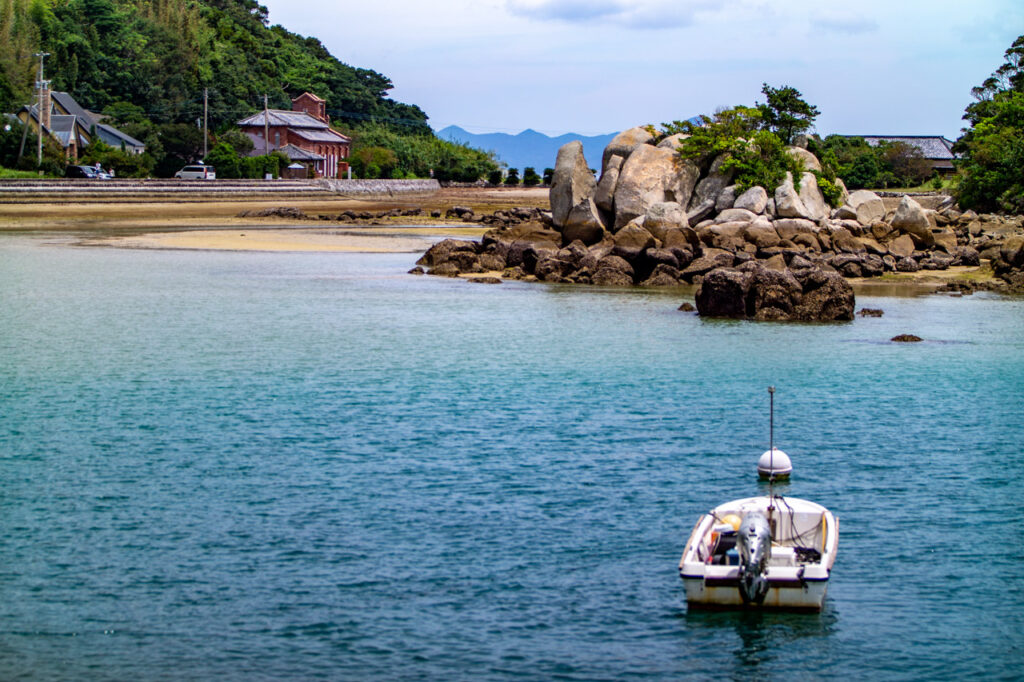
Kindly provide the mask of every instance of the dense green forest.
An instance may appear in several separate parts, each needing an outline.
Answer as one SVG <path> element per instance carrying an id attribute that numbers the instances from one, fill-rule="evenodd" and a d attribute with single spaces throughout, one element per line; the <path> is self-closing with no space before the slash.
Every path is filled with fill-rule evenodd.
<path id="1" fill-rule="evenodd" d="M 966 108 L 964 118 L 970 124 L 953 148 L 961 156 L 956 162 L 959 172 L 958 198 L 962 206 L 984 210 L 1001 210 L 1020 214 L 1024 212 L 1024 35 L 1018 37 L 1004 53 L 1005 61 L 990 77 L 971 91 L 976 100 Z"/>
<path id="2" fill-rule="evenodd" d="M 111 116 L 111 123 L 148 144 L 148 159 L 136 160 L 131 174 L 165 173 L 183 161 L 193 161 L 202 148 L 202 136 L 195 124 L 202 117 L 204 88 L 209 92 L 210 146 L 238 120 L 262 108 L 265 94 L 271 108 L 291 108 L 291 99 L 306 90 L 326 99 L 328 112 L 338 128 L 352 136 L 358 150 L 362 130 L 372 131 L 377 146 L 382 129 L 393 139 L 412 141 L 402 145 L 428 148 L 422 157 L 387 169 L 394 176 L 411 176 L 446 163 L 453 178 L 468 179 L 481 167 L 491 168 L 494 162 L 481 152 L 437 141 L 427 123 L 427 116 L 419 107 L 388 99 L 391 81 L 378 72 L 341 63 L 316 38 L 300 36 L 268 23 L 268 11 L 255 0 L 0 0 L 0 111 L 13 111 L 32 100 L 37 66 L 36 52 L 47 52 L 46 75 L 54 90 L 70 92 L 84 108 Z M 115 158 L 118 150 L 95 149 L 93 155 Z M 386 172 L 373 164 L 366 171 Z M 6 166 L 9 154 L 0 159 Z"/>

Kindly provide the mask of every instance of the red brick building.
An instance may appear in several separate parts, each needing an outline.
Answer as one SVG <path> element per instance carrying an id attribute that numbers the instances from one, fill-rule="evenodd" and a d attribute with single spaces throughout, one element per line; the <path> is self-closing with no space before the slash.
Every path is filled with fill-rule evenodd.
<path id="1" fill-rule="evenodd" d="M 254 143 L 253 155 L 260 155 L 279 150 L 289 156 L 291 160 L 308 166 L 316 177 L 336 178 L 345 176 L 348 166 L 344 161 L 350 154 L 351 139 L 332 129 L 326 111 L 326 101 L 308 92 L 292 100 L 293 107 L 292 111 L 278 110 L 262 111 L 238 122 L 238 126 Z M 264 139 L 265 131 L 269 132 L 268 139 Z"/>

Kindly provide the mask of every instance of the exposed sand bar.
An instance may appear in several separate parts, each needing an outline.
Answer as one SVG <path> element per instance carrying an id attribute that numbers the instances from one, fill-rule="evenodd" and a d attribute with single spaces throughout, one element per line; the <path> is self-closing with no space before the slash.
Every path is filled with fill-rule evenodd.
<path id="1" fill-rule="evenodd" d="M 455 205 L 466 205 L 480 214 L 521 206 L 548 207 L 548 190 L 544 188 L 447 188 L 430 195 L 370 199 L 332 198 L 303 199 L 264 196 L 232 201 L 220 199 L 184 202 L 152 200 L 56 201 L 49 199 L 26 200 L 22 202 L 0 204 L 0 231 L 53 231 L 87 233 L 135 232 L 179 228 L 239 226 L 258 224 L 269 226 L 283 226 L 295 222 L 277 218 L 259 219 L 238 217 L 241 212 L 282 207 L 295 207 L 313 218 L 320 214 L 335 215 L 346 210 L 376 212 L 397 209 L 420 208 L 425 214 L 415 220 L 422 224 L 443 224 L 453 221 L 428 217 L 432 210 L 446 211 Z M 380 222 L 396 224 L 394 218 Z M 299 224 L 310 226 L 308 221 Z"/>
<path id="2" fill-rule="evenodd" d="M 422 253 L 433 243 L 448 235 L 442 227 L 372 228 L 328 229 L 243 227 L 227 229 L 211 229 L 159 232 L 118 236 L 107 236 L 80 240 L 79 245 L 121 248 L 294 252 Z M 458 228 L 457 235 L 462 238 L 477 238 L 482 231 Z"/>

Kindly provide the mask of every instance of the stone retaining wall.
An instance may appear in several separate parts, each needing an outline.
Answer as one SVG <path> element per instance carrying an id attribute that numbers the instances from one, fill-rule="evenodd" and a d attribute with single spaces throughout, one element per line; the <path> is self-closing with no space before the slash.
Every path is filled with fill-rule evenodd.
<path id="1" fill-rule="evenodd" d="M 401 195 L 432 194 L 440 189 L 438 182 L 432 179 L 398 180 L 235 180 L 196 181 L 167 179 L 69 180 L 65 179 L 13 179 L 0 181 L 0 202 L 11 202 L 31 200 L 58 200 L 72 197 L 76 200 L 122 200 L 129 199 L 145 201 L 172 199 L 176 201 L 227 200 L 262 197 L 327 198 L 338 196 L 383 197 Z"/>

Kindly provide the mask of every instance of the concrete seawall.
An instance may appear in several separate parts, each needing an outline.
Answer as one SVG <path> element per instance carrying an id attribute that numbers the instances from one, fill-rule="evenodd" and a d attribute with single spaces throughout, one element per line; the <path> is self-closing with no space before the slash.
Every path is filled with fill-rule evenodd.
<path id="1" fill-rule="evenodd" d="M 273 198 L 292 198 L 325 199 L 345 197 L 382 197 L 432 194 L 440 190 L 440 184 L 434 179 L 396 180 L 226 180 L 202 181 L 151 179 L 116 179 L 112 180 L 62 179 L 21 180 L 0 180 L 0 202 L 23 202 L 36 200 L 105 201 L 115 200 L 140 201 L 231 201 L 244 199 Z"/>

